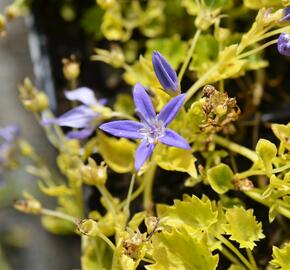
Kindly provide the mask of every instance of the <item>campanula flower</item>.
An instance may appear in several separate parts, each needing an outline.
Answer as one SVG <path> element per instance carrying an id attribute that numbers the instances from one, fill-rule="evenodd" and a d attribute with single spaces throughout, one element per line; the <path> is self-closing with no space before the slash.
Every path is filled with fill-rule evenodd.
<path id="1" fill-rule="evenodd" d="M 82 87 L 72 91 L 66 91 L 65 94 L 66 98 L 72 101 L 78 101 L 84 104 L 80 105 L 70 110 L 57 118 L 49 119 L 43 119 L 42 122 L 43 125 L 54 124 L 61 126 L 65 126 L 73 128 L 77 128 L 81 130 L 75 130 L 71 131 L 66 134 L 67 137 L 73 139 L 84 139 L 88 137 L 92 134 L 96 127 L 96 123 L 95 122 L 99 115 L 99 114 L 94 108 L 102 106 L 106 103 L 106 99 L 101 99 L 98 101 L 95 97 L 94 92 L 90 89 L 86 87 Z"/>
<path id="2" fill-rule="evenodd" d="M 290 56 L 290 34 L 286 33 L 281 33 L 278 39 L 277 47 L 280 54 L 287 56 Z"/>
<path id="3" fill-rule="evenodd" d="M 176 72 L 175 71 L 170 65 L 167 61 L 158 51 L 154 51 L 153 53 L 152 62 L 153 66 L 156 76 L 158 79 L 164 90 L 169 94 L 174 96 L 179 94 L 180 92 L 179 88 L 179 84 Z"/>
<path id="4" fill-rule="evenodd" d="M 190 146 L 185 139 L 175 132 L 167 127 L 174 118 L 184 103 L 185 98 L 185 94 L 178 95 L 166 104 L 159 114 L 156 114 L 149 96 L 141 84 L 137 83 L 134 88 L 133 93 L 134 101 L 136 109 L 136 113 L 142 122 L 138 122 L 129 120 L 124 120 L 114 121 L 103 124 L 99 127 L 100 129 L 118 137 L 123 137 L 131 139 L 141 139 L 141 143 L 137 149 L 135 157 L 135 169 L 137 172 L 148 158 L 149 158 L 157 143 L 161 143 L 167 145 L 181 148 L 189 150 Z"/>

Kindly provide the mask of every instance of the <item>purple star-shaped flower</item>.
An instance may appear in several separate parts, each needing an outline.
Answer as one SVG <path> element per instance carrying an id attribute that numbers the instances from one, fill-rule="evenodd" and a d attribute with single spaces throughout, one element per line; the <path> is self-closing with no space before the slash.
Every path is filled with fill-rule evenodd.
<path id="1" fill-rule="evenodd" d="M 94 110 L 94 107 L 101 106 L 105 105 L 107 99 L 101 99 L 98 101 L 95 97 L 94 92 L 90 89 L 86 87 L 82 87 L 72 91 L 66 91 L 65 94 L 66 98 L 72 101 L 78 101 L 84 104 L 80 105 L 70 110 L 57 118 L 49 119 L 43 119 L 42 122 L 43 125 L 56 124 L 60 126 L 64 126 L 81 129 L 82 130 L 71 131 L 66 134 L 67 137 L 73 139 L 84 139 L 88 137 L 92 134 L 96 127 L 95 120 L 100 114 Z"/>
<path id="2" fill-rule="evenodd" d="M 284 8 L 283 11 L 283 17 L 279 20 L 282 22 L 289 22 L 290 20 L 290 6 L 288 6 Z"/>
<path id="3" fill-rule="evenodd" d="M 136 108 L 136 112 L 141 121 L 139 122 L 128 120 L 122 120 L 109 122 L 99 126 L 100 129 L 118 137 L 123 137 L 131 139 L 141 139 L 141 143 L 137 149 L 135 157 L 135 169 L 137 172 L 148 158 L 149 158 L 157 143 L 162 143 L 167 145 L 181 148 L 189 150 L 191 148 L 185 139 L 175 132 L 167 127 L 174 118 L 184 103 L 185 98 L 185 94 L 182 94 L 173 98 L 168 104 L 164 106 L 160 113 L 156 115 L 150 98 L 141 84 L 137 83 L 134 88 L 133 93 L 134 101 Z"/>

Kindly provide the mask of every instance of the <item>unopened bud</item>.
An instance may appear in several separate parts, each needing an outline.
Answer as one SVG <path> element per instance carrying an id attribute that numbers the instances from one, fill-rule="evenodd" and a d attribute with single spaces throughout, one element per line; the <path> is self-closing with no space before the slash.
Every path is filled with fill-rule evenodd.
<path id="1" fill-rule="evenodd" d="M 78 229 L 81 233 L 85 235 L 94 237 L 98 235 L 100 231 L 99 232 L 98 224 L 97 222 L 91 219 L 83 219 L 78 225 Z"/>
<path id="2" fill-rule="evenodd" d="M 4 16 L 1 14 L 0 15 L 0 35 L 4 33 L 5 31 L 6 24 L 6 20 Z"/>
<path id="3" fill-rule="evenodd" d="M 19 143 L 19 147 L 22 154 L 23 155 L 28 157 L 34 155 L 34 150 L 32 146 L 26 141 L 22 140 L 20 140 Z"/>
<path id="4" fill-rule="evenodd" d="M 219 105 L 215 108 L 215 112 L 217 116 L 221 117 L 226 114 L 227 110 L 227 106 L 225 105 Z"/>
<path id="5" fill-rule="evenodd" d="M 216 26 L 214 32 L 214 36 L 217 41 L 222 42 L 226 41 L 230 37 L 231 31 L 229 29 L 218 26 Z"/>
<path id="6" fill-rule="evenodd" d="M 42 207 L 41 203 L 29 194 L 25 192 L 23 195 L 25 199 L 17 200 L 14 205 L 15 208 L 20 211 L 28 214 L 32 214 L 37 215 L 41 213 Z"/>
<path id="7" fill-rule="evenodd" d="M 5 9 L 5 13 L 6 17 L 8 20 L 12 20 L 21 15 L 21 11 L 19 6 L 16 4 L 12 4 L 8 6 Z"/>
<path id="8" fill-rule="evenodd" d="M 76 80 L 79 76 L 80 72 L 80 65 L 76 60 L 74 56 L 70 56 L 72 57 L 69 59 L 64 59 L 62 60 L 63 66 L 63 73 L 66 79 L 70 81 Z"/>
<path id="9" fill-rule="evenodd" d="M 94 160 L 91 158 L 88 159 L 88 163 L 87 165 L 83 165 L 81 169 L 84 183 L 91 185 L 103 185 L 106 183 L 107 177 L 107 167 L 105 163 L 103 162 L 99 165 L 96 164 L 95 160 Z"/>

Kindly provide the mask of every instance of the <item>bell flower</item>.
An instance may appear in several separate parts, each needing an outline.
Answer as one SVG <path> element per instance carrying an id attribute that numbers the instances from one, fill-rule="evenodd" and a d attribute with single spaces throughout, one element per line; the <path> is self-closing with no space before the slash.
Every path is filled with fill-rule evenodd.
<path id="1" fill-rule="evenodd" d="M 114 121 L 102 124 L 99 128 L 104 131 L 115 136 L 133 139 L 139 139 L 142 141 L 136 151 L 135 158 L 135 170 L 138 171 L 149 157 L 158 143 L 190 150 L 190 146 L 185 139 L 175 132 L 167 127 L 174 118 L 184 103 L 185 98 L 185 94 L 182 94 L 175 97 L 164 106 L 160 113 L 156 115 L 150 98 L 141 84 L 137 83 L 134 88 L 133 92 L 133 96 L 136 109 L 136 113 L 142 122 L 138 122 L 129 120 L 122 120 Z"/>
<path id="2" fill-rule="evenodd" d="M 157 78 L 165 91 L 169 94 L 173 96 L 180 94 L 179 85 L 177 75 L 175 71 L 170 65 L 167 61 L 158 51 L 154 51 L 153 53 L 152 60 L 153 67 Z"/>
<path id="3" fill-rule="evenodd" d="M 94 92 L 90 89 L 86 87 L 82 87 L 75 90 L 65 92 L 65 95 L 68 100 L 81 102 L 84 105 L 80 105 L 68 111 L 60 116 L 56 118 L 48 119 L 43 119 L 42 122 L 43 125 L 56 124 L 60 126 L 63 126 L 80 129 L 81 130 L 74 130 L 67 133 L 66 136 L 71 139 L 84 139 L 90 136 L 94 131 L 96 127 L 95 119 L 99 117 L 99 113 L 94 110 L 94 107 L 101 106 L 105 105 L 107 99 L 101 99 L 98 101 L 95 97 Z"/>

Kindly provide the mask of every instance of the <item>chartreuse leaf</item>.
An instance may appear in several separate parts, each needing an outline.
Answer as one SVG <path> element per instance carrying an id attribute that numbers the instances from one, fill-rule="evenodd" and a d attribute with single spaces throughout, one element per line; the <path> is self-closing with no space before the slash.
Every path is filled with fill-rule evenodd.
<path id="1" fill-rule="evenodd" d="M 72 223 L 68 221 L 58 218 L 50 216 L 42 216 L 41 220 L 42 224 L 43 227 L 50 232 L 54 234 L 65 235 L 74 233 L 75 229 L 75 224 Z"/>
<path id="2" fill-rule="evenodd" d="M 87 238 L 86 241 L 87 244 L 84 250 L 81 258 L 82 270 L 104 270 L 111 269 L 112 256 L 112 252 L 111 250 L 106 243 L 99 238 Z"/>
<path id="3" fill-rule="evenodd" d="M 218 42 L 216 41 L 212 35 L 201 35 L 198 40 L 195 49 L 193 56 L 193 59 L 190 65 L 190 69 L 196 71 L 198 75 L 198 77 L 202 76 L 216 61 L 218 56 L 219 46 Z"/>
<path id="4" fill-rule="evenodd" d="M 260 157 L 264 164 L 265 168 L 271 170 L 272 168 L 272 161 L 276 155 L 277 153 L 277 149 L 275 145 L 269 141 L 264 139 L 259 139 L 259 140 L 256 146 L 256 151 L 259 157 Z"/>
<path id="5" fill-rule="evenodd" d="M 157 164 L 162 168 L 166 170 L 173 171 L 187 172 L 190 176 L 195 177 L 197 177 L 197 174 L 195 166 L 195 160 L 196 160 L 190 151 L 179 148 L 173 147 L 168 147 L 164 145 L 159 145 L 155 152 L 156 154 L 155 156 Z"/>
<path id="6" fill-rule="evenodd" d="M 272 130 L 275 135 L 281 142 L 281 146 L 287 148 L 285 149 L 290 150 L 290 123 L 286 124 L 288 125 L 278 124 L 274 124 L 271 126 Z"/>
<path id="7" fill-rule="evenodd" d="M 216 269 L 218 261 L 218 255 L 214 255 L 210 252 L 206 243 L 203 239 L 199 240 L 191 236 L 187 231 L 183 230 L 178 230 L 174 229 L 170 232 L 164 231 L 160 234 L 156 234 L 153 238 L 153 257 L 156 263 L 144 267 L 148 270 L 212 270 Z"/>
<path id="8" fill-rule="evenodd" d="M 230 239 L 235 241 L 239 243 L 241 248 L 248 248 L 252 250 L 256 245 L 255 242 L 265 237 L 262 231 L 262 224 L 257 222 L 252 209 L 246 210 L 242 207 L 236 207 L 227 210 L 225 216 L 228 223 L 224 225 L 225 233 L 231 235 Z"/>
<path id="9" fill-rule="evenodd" d="M 222 194 L 233 188 L 232 180 L 233 178 L 233 173 L 229 166 L 225 164 L 222 163 L 212 168 L 207 171 L 207 179 L 212 188 L 218 193 Z"/>
<path id="10" fill-rule="evenodd" d="M 227 269 L 229 270 L 246 270 L 246 268 L 244 266 L 240 265 L 233 264 L 230 266 L 231 267 Z"/>
<path id="11" fill-rule="evenodd" d="M 118 139 L 106 136 L 104 133 L 100 132 L 98 134 L 98 142 L 99 150 L 107 165 L 113 170 L 119 173 L 124 173 L 132 171 L 134 163 L 134 155 L 136 148 L 136 144 L 124 138 Z"/>
<path id="12" fill-rule="evenodd" d="M 116 100 L 116 101 L 114 104 L 114 110 L 120 112 L 125 113 L 131 115 L 135 114 L 134 113 L 134 108 L 135 110 L 133 99 L 131 95 L 125 94 L 118 94 Z"/>
<path id="13" fill-rule="evenodd" d="M 286 270 L 290 269 L 290 242 L 288 242 L 281 248 L 275 247 L 274 245 L 273 250 L 273 259 L 270 263 L 278 269 L 285 270 Z"/>
<path id="14" fill-rule="evenodd" d="M 213 210 L 210 200 L 204 201 L 195 196 L 190 197 L 184 197 L 185 201 L 175 200 L 173 206 L 163 206 L 157 208 L 158 214 L 162 219 L 162 223 L 176 228 L 180 228 L 182 227 L 191 232 L 201 231 L 207 231 L 209 228 L 211 226 L 217 222 L 218 212 L 219 211 Z"/>

